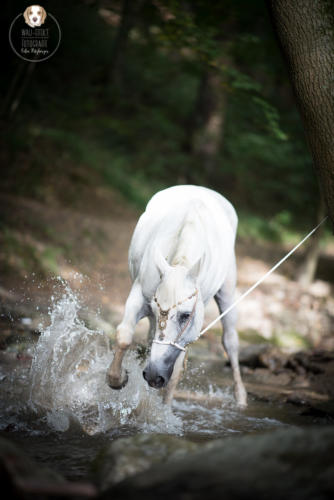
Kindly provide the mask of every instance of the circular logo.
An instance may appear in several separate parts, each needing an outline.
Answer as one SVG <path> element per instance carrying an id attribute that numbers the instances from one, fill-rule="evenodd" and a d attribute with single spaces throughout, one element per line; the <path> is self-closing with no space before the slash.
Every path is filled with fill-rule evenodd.
<path id="1" fill-rule="evenodd" d="M 49 59 L 57 50 L 60 44 L 61 38 L 61 30 L 58 22 L 52 14 L 46 12 L 44 8 L 38 5 L 30 5 L 24 12 L 16 17 L 11 24 L 9 31 L 9 41 L 12 49 L 18 57 L 26 61 L 33 62 L 40 62 Z"/>

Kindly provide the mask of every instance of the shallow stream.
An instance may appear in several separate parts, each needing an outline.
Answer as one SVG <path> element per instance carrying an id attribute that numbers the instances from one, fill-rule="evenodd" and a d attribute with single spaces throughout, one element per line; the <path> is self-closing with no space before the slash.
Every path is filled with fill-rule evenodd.
<path id="1" fill-rule="evenodd" d="M 0 433 L 18 443 L 30 456 L 57 470 L 71 480 L 89 476 L 92 462 L 100 450 L 109 442 L 117 438 L 142 433 L 165 433 L 180 436 L 197 442 L 210 440 L 220 437 L 258 432 L 286 425 L 296 425 L 305 424 L 305 417 L 299 417 L 293 408 L 256 401 L 250 398 L 248 410 L 241 411 L 234 403 L 229 372 L 222 369 L 223 364 L 191 359 L 180 387 L 179 397 L 174 401 L 172 410 L 163 406 L 161 396 L 155 389 L 149 388 L 142 377 L 143 363 L 134 351 L 129 352 L 124 362 L 129 373 L 129 381 L 126 387 L 120 391 L 111 391 L 106 382 L 106 371 L 113 357 L 109 339 L 102 331 L 89 329 L 80 318 L 80 301 L 69 287 L 65 286 L 64 292 L 53 304 L 50 310 L 50 324 L 44 328 L 37 342 L 30 345 L 20 359 L 4 352 L 0 372 Z"/>

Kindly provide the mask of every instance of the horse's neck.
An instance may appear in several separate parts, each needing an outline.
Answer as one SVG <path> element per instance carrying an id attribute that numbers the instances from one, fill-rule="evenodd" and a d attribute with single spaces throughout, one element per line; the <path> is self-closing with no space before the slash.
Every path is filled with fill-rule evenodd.
<path id="1" fill-rule="evenodd" d="M 173 254 L 170 259 L 171 266 L 180 265 L 190 268 L 190 267 L 199 260 L 202 255 L 204 250 L 203 245 L 203 235 L 199 224 L 195 217 L 191 215 L 187 215 L 183 222 L 183 223 L 177 236 L 177 239 Z"/>

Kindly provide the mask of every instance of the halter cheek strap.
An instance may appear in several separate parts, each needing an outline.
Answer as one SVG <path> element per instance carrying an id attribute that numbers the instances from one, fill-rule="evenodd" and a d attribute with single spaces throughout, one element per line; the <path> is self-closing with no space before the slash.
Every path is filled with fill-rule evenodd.
<path id="1" fill-rule="evenodd" d="M 162 310 L 160 305 L 155 297 L 154 299 L 159 309 L 159 313 L 158 323 L 160 331 L 159 339 L 154 339 L 153 342 L 154 343 L 173 346 L 184 352 L 187 350 L 177 342 L 188 327 L 194 315 L 197 303 L 198 297 L 198 288 L 194 293 L 186 299 L 177 303 L 167 310 Z M 180 304 L 193 297 L 193 296 L 197 296 L 190 315 L 184 327 L 178 334 L 175 341 L 169 341 L 163 340 L 163 331 L 167 325 L 168 315 L 170 310 Z"/>

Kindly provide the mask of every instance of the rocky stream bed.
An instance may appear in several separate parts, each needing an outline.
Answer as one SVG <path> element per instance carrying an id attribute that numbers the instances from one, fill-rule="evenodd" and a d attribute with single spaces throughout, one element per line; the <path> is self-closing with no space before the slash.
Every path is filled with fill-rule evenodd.
<path id="1" fill-rule="evenodd" d="M 172 411 L 164 409 L 157 391 L 146 387 L 141 376 L 143 348 L 137 344 L 126 360 L 131 377 L 127 387 L 116 394 L 105 384 L 105 367 L 112 355 L 108 337 L 103 332 L 87 328 L 79 318 L 75 296 L 67 295 L 63 303 L 57 302 L 52 310 L 50 325 L 39 335 L 27 321 L 2 324 L 1 365 L 0 470 L 5 498 L 75 498 L 150 499 L 249 498 L 325 499 L 333 497 L 334 489 L 334 353 L 322 350 L 288 352 L 267 343 L 243 346 L 240 355 L 242 372 L 249 396 L 249 407 L 242 411 L 234 405 L 230 367 L 217 347 L 208 350 L 206 340 L 199 341 L 189 353 L 188 367 L 178 388 Z M 12 328 L 11 334 L 6 334 L 6 328 Z"/>

